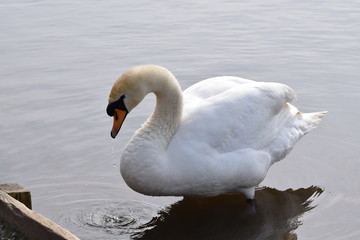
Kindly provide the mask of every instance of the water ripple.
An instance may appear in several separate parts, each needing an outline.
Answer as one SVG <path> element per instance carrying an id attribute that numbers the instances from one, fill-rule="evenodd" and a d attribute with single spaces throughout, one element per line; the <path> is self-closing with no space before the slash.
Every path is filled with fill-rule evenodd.
<path id="1" fill-rule="evenodd" d="M 159 207 L 148 204 L 134 201 L 129 202 L 99 202 L 89 206 L 87 204 L 86 209 L 76 209 L 68 212 L 60 216 L 58 222 L 73 232 L 81 239 L 128 239 L 130 235 L 138 234 L 152 227 L 147 224 L 152 221 L 157 214 L 158 208 Z"/>

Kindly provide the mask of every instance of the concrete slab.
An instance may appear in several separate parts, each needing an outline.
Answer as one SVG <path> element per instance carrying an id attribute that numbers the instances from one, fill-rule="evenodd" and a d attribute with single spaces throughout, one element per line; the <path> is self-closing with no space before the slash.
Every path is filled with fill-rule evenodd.
<path id="1" fill-rule="evenodd" d="M 22 203 L 12 197 L 5 192 L 0 189 L 0 220 L 5 222 L 8 226 L 23 234 L 27 239 L 32 240 L 46 239 L 59 240 L 76 240 L 80 239 L 74 235 L 64 228 L 55 223 L 41 215 L 33 211 L 27 207 Z"/>

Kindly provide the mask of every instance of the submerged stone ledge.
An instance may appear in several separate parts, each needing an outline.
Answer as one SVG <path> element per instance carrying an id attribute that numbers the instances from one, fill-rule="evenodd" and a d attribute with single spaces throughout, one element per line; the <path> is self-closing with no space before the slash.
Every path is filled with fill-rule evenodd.
<path id="1" fill-rule="evenodd" d="M 0 222 L 4 222 L 9 227 L 20 233 L 28 239 L 31 240 L 45 239 L 60 240 L 78 240 L 78 238 L 66 229 L 62 227 L 41 215 L 33 211 L 26 206 L 22 203 L 12 197 L 0 188 Z"/>

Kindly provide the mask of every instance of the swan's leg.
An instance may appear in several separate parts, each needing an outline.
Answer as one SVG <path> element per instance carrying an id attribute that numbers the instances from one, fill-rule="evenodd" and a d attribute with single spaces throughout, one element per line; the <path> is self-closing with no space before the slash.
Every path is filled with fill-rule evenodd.
<path id="1" fill-rule="evenodd" d="M 257 205 L 255 197 L 255 187 L 250 188 L 242 189 L 242 191 L 245 195 L 247 199 L 246 198 L 246 202 L 249 206 L 251 210 L 252 208 L 252 213 L 256 213 L 256 205 Z"/>

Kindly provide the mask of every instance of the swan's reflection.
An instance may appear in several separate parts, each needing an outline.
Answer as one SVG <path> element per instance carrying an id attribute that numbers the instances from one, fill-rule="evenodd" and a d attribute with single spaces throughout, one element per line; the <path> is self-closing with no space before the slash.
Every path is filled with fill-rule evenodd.
<path id="1" fill-rule="evenodd" d="M 263 188 L 256 191 L 256 205 L 250 206 L 242 195 L 227 195 L 211 198 L 186 198 L 172 205 L 167 209 L 161 212 L 159 216 L 141 227 L 145 231 L 133 237 L 137 239 L 247 239 L 296 239 L 296 235 L 293 232 L 301 223 L 298 218 L 304 213 L 313 208 L 311 204 L 313 198 L 319 195 L 324 191 L 320 188 L 312 186 L 306 189 L 280 191 L 272 188 Z"/>

